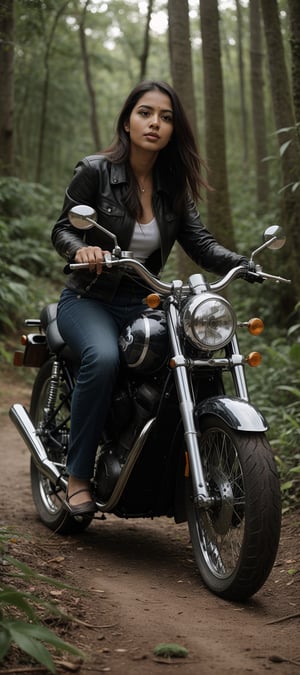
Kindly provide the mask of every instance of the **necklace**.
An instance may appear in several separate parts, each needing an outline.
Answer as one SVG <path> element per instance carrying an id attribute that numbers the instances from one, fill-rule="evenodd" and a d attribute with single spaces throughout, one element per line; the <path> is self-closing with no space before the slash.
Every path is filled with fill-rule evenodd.
<path id="1" fill-rule="evenodd" d="M 141 193 L 144 194 L 152 190 L 152 175 L 150 174 L 143 179 L 143 181 L 141 177 L 140 179 L 136 176 L 138 187 Z"/>
<path id="2" fill-rule="evenodd" d="M 152 178 L 150 177 L 152 176 L 145 176 L 147 177 L 143 180 L 141 179 L 137 179 L 138 186 L 141 193 L 143 194 L 147 191 L 150 186 Z"/>

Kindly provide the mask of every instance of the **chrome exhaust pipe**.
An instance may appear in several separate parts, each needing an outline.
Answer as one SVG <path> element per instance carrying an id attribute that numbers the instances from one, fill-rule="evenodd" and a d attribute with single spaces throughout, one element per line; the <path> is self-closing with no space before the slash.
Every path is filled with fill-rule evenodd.
<path id="1" fill-rule="evenodd" d="M 28 413 L 23 405 L 19 404 L 14 404 L 9 411 L 10 418 L 15 425 L 22 438 L 30 451 L 34 462 L 40 472 L 54 484 L 55 486 L 59 484 L 61 487 L 66 488 L 67 482 L 61 475 L 60 471 L 56 465 L 48 459 L 44 445 L 39 437 Z"/>

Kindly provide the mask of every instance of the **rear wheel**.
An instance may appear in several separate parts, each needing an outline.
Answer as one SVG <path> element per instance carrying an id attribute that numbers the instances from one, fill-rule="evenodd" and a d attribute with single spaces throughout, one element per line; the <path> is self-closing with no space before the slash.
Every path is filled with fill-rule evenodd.
<path id="1" fill-rule="evenodd" d="M 281 502 L 280 485 L 272 452 L 264 434 L 239 432 L 231 429 L 219 419 L 211 417 L 205 420 L 199 442 L 199 447 L 207 485 L 215 505 L 206 511 L 193 502 L 191 477 L 187 482 L 187 514 L 190 533 L 195 557 L 202 579 L 211 591 L 228 600 L 243 601 L 256 593 L 266 580 L 273 566 L 279 543 L 281 519 Z"/>
<path id="2" fill-rule="evenodd" d="M 58 466 L 63 474 L 65 470 L 66 457 L 70 419 L 70 399 L 67 385 L 63 377 L 59 377 L 59 383 L 53 415 L 50 415 L 46 422 L 45 417 L 45 410 L 48 405 L 49 388 L 51 384 L 52 366 L 54 361 L 48 361 L 42 366 L 37 375 L 33 388 L 30 409 L 30 414 L 33 424 L 37 428 L 47 452 L 48 458 Z M 92 516 L 82 517 L 72 517 L 65 508 L 62 502 L 66 498 L 63 489 L 58 489 L 39 470 L 31 458 L 31 483 L 33 499 L 41 521 L 51 530 L 64 534 L 77 533 L 86 529 L 92 520 Z"/>

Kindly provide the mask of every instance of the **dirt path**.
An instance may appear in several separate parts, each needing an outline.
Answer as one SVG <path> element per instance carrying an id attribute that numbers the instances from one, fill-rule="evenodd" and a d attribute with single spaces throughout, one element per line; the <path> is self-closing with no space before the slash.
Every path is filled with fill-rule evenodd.
<path id="1" fill-rule="evenodd" d="M 80 667 L 80 675 L 90 675 L 107 672 L 117 675 L 165 675 L 170 672 L 185 675 L 202 675 L 219 674 L 226 675 L 257 674 L 300 675 L 300 647 L 299 636 L 300 614 L 300 512 L 284 519 L 280 548 L 275 566 L 264 588 L 245 605 L 227 603 L 212 595 L 203 585 L 195 568 L 186 525 L 177 526 L 166 519 L 123 521 L 111 516 L 93 523 L 85 533 L 75 538 L 63 538 L 47 531 L 37 519 L 31 497 L 29 470 L 29 455 L 7 415 L 8 406 L 15 401 L 27 404 L 29 392 L 20 379 L 9 382 L 7 375 L 1 378 L 0 409 L 1 497 L 1 525 L 10 526 L 27 535 L 28 546 L 23 547 L 23 557 L 29 565 L 35 564 L 46 574 L 67 579 L 74 591 L 60 591 L 59 604 L 76 615 L 81 623 L 74 624 L 65 637 L 86 651 L 89 659 Z M 153 648 L 161 642 L 172 642 L 183 646 L 189 651 L 186 658 L 166 660 L 155 658 Z M 0 673 L 7 673 L 12 664 L 8 662 L 5 668 L 0 662 Z M 66 673 L 66 663 L 64 668 L 58 666 L 57 673 Z M 78 588 L 88 593 L 81 596 Z M 63 629 L 58 627 L 63 637 Z"/>

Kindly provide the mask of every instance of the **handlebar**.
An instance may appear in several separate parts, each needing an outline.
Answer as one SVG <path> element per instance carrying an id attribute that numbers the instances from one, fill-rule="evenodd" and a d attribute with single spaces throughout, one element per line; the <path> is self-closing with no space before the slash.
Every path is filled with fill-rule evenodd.
<path id="1" fill-rule="evenodd" d="M 166 296 L 173 292 L 174 282 L 169 283 L 163 282 L 145 268 L 143 264 L 138 261 L 131 258 L 113 258 L 110 253 L 105 253 L 104 258 L 103 265 L 109 268 L 115 266 L 129 268 L 136 272 L 150 287 L 161 295 Z M 220 280 L 209 284 L 210 291 L 215 292 L 219 292 L 226 288 L 234 279 L 245 277 L 245 266 L 238 266 L 233 268 Z M 265 273 L 259 265 L 256 265 L 256 270 L 252 273 L 263 279 L 268 279 L 277 282 L 291 283 L 291 280 Z M 89 268 L 89 263 L 70 263 L 67 267 L 69 271 L 75 271 L 81 269 L 85 269 Z M 181 292 L 186 293 L 190 292 L 190 286 L 181 284 Z"/>
<path id="2" fill-rule="evenodd" d="M 103 266 L 110 268 L 114 266 L 123 267 L 129 267 L 134 271 L 154 290 L 163 295 L 168 295 L 172 290 L 172 283 L 163 282 L 145 268 L 143 264 L 136 260 L 129 258 L 113 259 L 110 254 L 105 254 L 104 257 Z M 89 268 L 89 263 L 70 263 L 69 266 L 70 271 L 75 271 L 81 269 L 85 269 Z M 186 292 L 189 287 L 185 286 Z"/>

